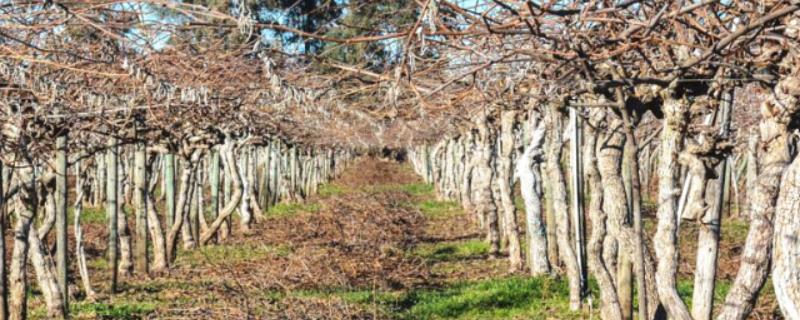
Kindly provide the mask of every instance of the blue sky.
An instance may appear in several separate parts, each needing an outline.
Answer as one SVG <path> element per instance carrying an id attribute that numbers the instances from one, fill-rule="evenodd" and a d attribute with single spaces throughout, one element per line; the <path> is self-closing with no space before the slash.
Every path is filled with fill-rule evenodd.
<path id="1" fill-rule="evenodd" d="M 153 10 L 149 5 L 139 2 L 131 2 L 119 5 L 123 8 L 140 12 L 143 24 L 154 26 L 175 24 L 173 25 L 178 25 L 183 22 L 174 16 L 166 17 Z M 156 50 L 163 49 L 168 43 L 172 35 L 168 32 L 164 32 L 148 35 L 144 35 L 141 30 L 132 30 L 129 38 L 141 47 L 145 47 L 149 43 Z M 263 17 L 267 17 L 281 24 L 289 24 L 287 10 L 263 10 L 257 14 Z M 456 0 L 454 2 L 465 8 L 470 9 L 484 10 L 489 6 L 494 4 L 491 0 Z M 267 44 L 279 42 L 281 36 L 289 36 L 285 33 L 267 29 L 261 32 L 262 36 L 262 41 Z M 283 42 L 283 50 L 290 53 L 298 53 L 303 51 L 304 47 L 302 42 Z M 347 4 L 348 0 L 334 0 L 337 4 L 342 5 Z M 387 46 L 393 46 L 392 41 L 387 41 Z M 343 15 L 347 14 L 346 8 Z"/>

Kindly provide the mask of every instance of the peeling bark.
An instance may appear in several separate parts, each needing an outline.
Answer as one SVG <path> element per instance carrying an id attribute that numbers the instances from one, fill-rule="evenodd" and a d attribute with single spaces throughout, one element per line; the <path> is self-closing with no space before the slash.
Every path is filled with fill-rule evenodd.
<path id="1" fill-rule="evenodd" d="M 216 232 L 222 225 L 225 220 L 235 211 L 239 203 L 242 199 L 243 188 L 241 178 L 239 175 L 239 170 L 237 167 L 237 163 L 233 155 L 232 142 L 228 141 L 224 147 L 220 149 L 224 169 L 227 175 L 231 177 L 233 193 L 230 200 L 221 211 L 219 215 L 209 226 L 208 230 L 203 231 L 200 238 L 200 243 L 204 245 L 209 242 Z"/>
<path id="2" fill-rule="evenodd" d="M 495 195 L 492 189 L 493 172 L 492 167 L 492 145 L 494 141 L 487 124 L 488 119 L 484 116 L 478 123 L 479 133 L 479 147 L 476 153 L 477 162 L 476 167 L 477 172 L 475 177 L 476 207 L 477 214 L 484 219 L 487 232 L 487 239 L 490 245 L 489 255 L 495 256 L 499 253 L 500 247 L 500 239 L 497 208 L 495 204 Z"/>
<path id="3" fill-rule="evenodd" d="M 175 218 L 173 225 L 169 229 L 167 237 L 167 256 L 170 263 L 176 258 L 176 252 L 175 248 L 177 245 L 178 235 L 184 227 L 185 216 L 188 214 L 189 204 L 191 196 L 191 186 L 195 170 L 191 170 L 190 168 L 185 168 L 181 174 L 180 181 L 180 191 L 176 205 Z M 199 160 L 199 152 L 195 151 L 191 156 L 190 162 Z"/>
<path id="4" fill-rule="evenodd" d="M 604 198 L 603 193 L 604 185 L 601 181 L 596 154 L 596 150 L 598 146 L 598 134 L 595 129 L 598 121 L 590 121 L 587 131 L 586 147 L 585 145 L 587 184 L 589 188 L 590 199 L 588 209 L 592 225 L 588 246 L 589 267 L 596 279 L 600 290 L 601 303 L 600 304 L 602 319 L 611 320 L 622 319 L 623 315 L 614 280 L 603 258 L 603 240 L 607 236 L 606 232 L 607 216 L 603 209 Z"/>
<path id="5" fill-rule="evenodd" d="M 507 111 L 502 113 L 501 118 L 501 138 L 497 180 L 500 191 L 500 198 L 502 206 L 504 219 L 504 228 L 505 234 L 508 240 L 508 249 L 510 268 L 512 272 L 522 270 L 523 266 L 521 247 L 519 236 L 516 207 L 513 200 L 513 191 L 511 182 L 512 178 L 512 168 L 511 159 L 514 148 L 514 143 L 513 130 L 516 123 L 516 113 L 512 111 Z"/>
<path id="6" fill-rule="evenodd" d="M 560 160 L 562 152 L 561 146 L 563 145 L 561 134 L 562 133 L 559 116 L 556 110 L 547 110 L 545 118 L 545 123 L 547 127 L 550 150 L 547 150 L 546 161 L 552 204 L 556 222 L 558 246 L 560 258 L 564 261 L 570 286 L 570 308 L 577 311 L 581 306 L 581 279 L 578 267 L 576 254 L 570 238 L 571 225 L 567 199 L 566 183 L 563 170 L 560 164 Z"/>
<path id="7" fill-rule="evenodd" d="M 145 195 L 146 197 L 146 201 L 147 223 L 152 241 L 152 250 L 153 258 L 152 271 L 157 272 L 162 272 L 166 270 L 169 261 L 166 249 L 166 240 L 159 216 L 155 205 L 156 201 L 154 197 L 155 191 L 155 184 L 151 184 Z M 153 169 L 153 165 L 151 161 L 147 171 L 151 173 L 152 177 Z"/>
<path id="8" fill-rule="evenodd" d="M 521 193 L 525 204 L 528 240 L 528 258 L 531 275 L 549 274 L 551 270 L 547 255 L 547 245 L 546 231 L 543 219 L 543 215 L 542 195 L 543 197 L 541 170 L 540 164 L 543 160 L 543 152 L 542 148 L 545 132 L 543 123 L 532 121 L 528 128 L 533 131 L 531 140 L 518 160 L 516 167 L 517 176 L 519 177 Z"/>
<path id="9" fill-rule="evenodd" d="M 743 320 L 749 315 L 768 276 L 770 264 L 770 254 L 772 250 L 775 209 L 782 175 L 790 160 L 788 135 L 789 136 L 788 124 L 798 110 L 798 96 L 800 96 L 800 80 L 796 77 L 788 77 L 779 82 L 773 94 L 761 105 L 762 118 L 759 124 L 759 149 L 761 156 L 759 163 L 759 173 L 751 199 L 750 226 L 742 257 L 742 262 L 718 319 L 733 320 Z M 779 280 L 783 274 L 777 273 Z"/>
<path id="10" fill-rule="evenodd" d="M 14 232 L 14 244 L 10 264 L 9 287 L 9 317 L 13 320 L 21 320 L 27 318 L 27 291 L 28 287 L 27 276 L 27 264 L 29 249 L 29 236 L 32 232 L 33 212 L 24 207 L 21 199 L 17 199 L 15 203 L 15 212 L 17 216 Z M 32 185 L 23 196 L 34 197 L 32 203 L 36 202 Z M 20 183 L 27 184 L 27 182 L 21 182 Z M 29 178 L 32 182 L 33 177 Z"/>
<path id="11" fill-rule="evenodd" d="M 42 292 L 45 302 L 48 317 L 52 319 L 57 319 L 64 318 L 64 300 L 56 278 L 55 264 L 50 256 L 47 252 L 36 231 L 32 229 L 29 235 L 31 264 L 34 268 L 39 286 Z"/>
<path id="12" fill-rule="evenodd" d="M 655 249 L 658 260 L 656 278 L 659 297 L 671 319 L 690 320 L 691 316 L 685 304 L 681 299 L 677 291 L 678 247 L 678 239 L 677 235 L 679 222 L 677 208 L 678 197 L 680 193 L 678 159 L 686 135 L 688 118 L 688 102 L 684 99 L 669 97 L 670 92 L 665 94 L 663 106 L 664 118 L 664 123 L 661 135 L 661 158 L 658 169 L 659 185 L 657 218 L 658 218 L 657 230 L 654 239 Z"/>

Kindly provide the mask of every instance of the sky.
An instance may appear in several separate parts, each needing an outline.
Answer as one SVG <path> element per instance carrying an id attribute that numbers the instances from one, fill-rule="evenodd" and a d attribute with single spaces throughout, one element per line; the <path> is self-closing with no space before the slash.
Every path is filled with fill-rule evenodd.
<path id="1" fill-rule="evenodd" d="M 143 23 L 151 26 L 175 24 L 176 26 L 184 22 L 181 19 L 173 16 L 166 16 L 161 14 L 150 6 L 139 2 L 129 2 L 118 5 L 128 10 L 135 10 L 140 12 Z M 139 44 L 139 47 L 148 47 L 148 43 L 157 51 L 162 49 L 167 46 L 172 35 L 168 32 L 157 32 L 147 35 L 143 34 L 141 30 L 132 30 L 129 36 L 134 42 Z M 288 18 L 288 12 L 285 10 L 263 10 L 257 14 L 285 25 L 289 23 Z M 285 37 L 289 34 L 266 29 L 261 32 L 263 43 L 275 43 L 281 41 L 280 37 Z M 456 0 L 454 2 L 465 8 L 472 9 L 490 5 L 492 2 L 489 0 Z M 301 53 L 304 49 L 304 43 L 299 42 L 283 42 L 283 51 L 290 53 Z M 349 0 L 333 0 L 340 5 L 346 5 Z M 348 14 L 346 7 L 342 16 Z M 386 46 L 392 46 L 391 40 Z"/>

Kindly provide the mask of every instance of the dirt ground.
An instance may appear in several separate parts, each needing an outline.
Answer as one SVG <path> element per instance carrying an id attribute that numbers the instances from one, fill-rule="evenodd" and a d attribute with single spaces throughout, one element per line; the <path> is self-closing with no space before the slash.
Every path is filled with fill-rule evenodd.
<path id="1" fill-rule="evenodd" d="M 225 242 L 190 251 L 181 251 L 168 275 L 122 277 L 120 293 L 108 295 L 109 269 L 104 257 L 106 236 L 102 209 L 87 210 L 85 233 L 92 282 L 99 294 L 97 301 L 88 301 L 76 293 L 71 306 L 72 318 L 95 319 L 388 319 L 453 318 L 476 319 L 496 318 L 575 319 L 598 318 L 596 287 L 594 304 L 579 312 L 569 311 L 565 280 L 557 278 L 544 279 L 508 274 L 506 260 L 490 258 L 477 223 L 454 203 L 437 199 L 431 187 L 422 183 L 408 165 L 366 158 L 353 164 L 334 182 L 321 187 L 319 194 L 301 203 L 280 205 L 269 209 L 266 221 L 256 223 L 252 232 L 242 233 L 235 226 L 233 236 Z M 723 235 L 720 286 L 726 287 L 734 275 L 746 225 L 731 225 Z M 696 227 L 682 229 L 682 278 L 689 279 L 693 268 Z M 760 302 L 753 319 L 773 319 L 777 313 L 774 299 L 768 293 Z M 32 290 L 33 319 L 43 317 L 44 312 L 39 292 Z"/>

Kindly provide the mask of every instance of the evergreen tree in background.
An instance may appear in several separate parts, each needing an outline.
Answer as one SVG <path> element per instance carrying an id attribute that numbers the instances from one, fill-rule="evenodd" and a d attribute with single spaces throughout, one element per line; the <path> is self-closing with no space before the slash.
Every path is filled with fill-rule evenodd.
<path id="1" fill-rule="evenodd" d="M 385 1 L 365 0 L 348 3 L 346 12 L 335 27 L 330 29 L 325 35 L 338 38 L 350 38 L 358 36 L 381 35 L 381 34 L 397 32 L 414 23 L 418 14 L 418 9 L 415 3 L 409 0 Z M 382 71 L 398 59 L 402 51 L 402 39 L 397 39 L 374 42 L 368 42 L 349 45 L 328 44 L 325 51 L 321 52 L 323 57 L 347 64 L 359 64 L 368 69 L 375 71 Z"/>
<path id="2" fill-rule="evenodd" d="M 367 36 L 377 36 L 406 29 L 415 22 L 419 12 L 417 5 L 412 0 L 397 0 L 393 1 L 377 0 L 245 0 L 247 11 L 259 24 L 277 24 L 300 30 L 308 33 L 343 39 Z M 334 62 L 359 65 L 363 68 L 378 72 L 383 71 L 397 61 L 402 53 L 402 38 L 350 44 L 344 44 L 301 36 L 291 32 L 281 32 L 258 27 L 248 39 L 234 33 L 229 27 L 209 28 L 187 31 L 190 35 L 183 36 L 170 40 L 174 42 L 185 41 L 198 44 L 208 37 L 226 37 L 228 46 L 254 42 L 259 35 L 266 46 L 274 47 L 291 54 L 297 54 L 307 57 L 314 55 Z M 188 3 L 205 6 L 232 15 L 239 15 L 240 5 L 236 1 L 223 0 L 184 0 Z M 320 66 L 320 72 L 326 68 Z"/>

